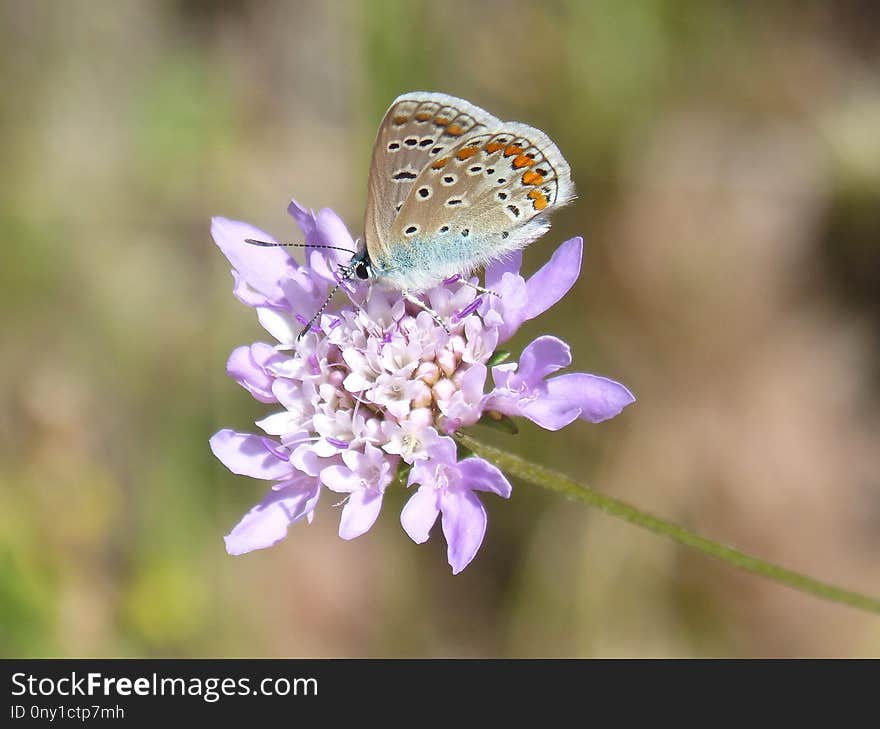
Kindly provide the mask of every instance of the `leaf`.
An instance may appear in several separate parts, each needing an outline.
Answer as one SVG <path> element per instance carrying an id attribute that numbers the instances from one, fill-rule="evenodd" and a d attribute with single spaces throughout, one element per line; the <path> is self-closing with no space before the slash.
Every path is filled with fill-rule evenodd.
<path id="1" fill-rule="evenodd" d="M 412 465 L 400 460 L 396 471 L 393 484 L 394 482 L 406 488 L 410 472 L 412 469 Z"/>
<path id="2" fill-rule="evenodd" d="M 489 359 L 486 364 L 487 367 L 492 367 L 502 363 L 508 359 L 511 355 L 511 352 L 506 350 L 496 350 Z"/>

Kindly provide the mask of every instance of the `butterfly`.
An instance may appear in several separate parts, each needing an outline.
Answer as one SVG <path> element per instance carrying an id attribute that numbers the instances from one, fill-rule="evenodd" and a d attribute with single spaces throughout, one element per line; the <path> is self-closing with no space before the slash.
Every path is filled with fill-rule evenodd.
<path id="1" fill-rule="evenodd" d="M 416 295 L 456 275 L 466 276 L 489 263 L 530 244 L 550 229 L 549 214 L 574 199 L 574 190 L 569 165 L 553 141 L 541 130 L 516 122 L 504 122 L 468 101 L 441 93 L 409 92 L 395 99 L 382 120 L 375 141 L 369 175 L 363 246 L 338 273 L 340 280 L 357 279 L 374 281 L 385 288 L 397 289 L 407 299 L 428 312 L 445 325 Z M 302 332 L 307 332 L 332 298 L 336 288 Z M 248 243 L 273 245 L 251 239 Z"/>

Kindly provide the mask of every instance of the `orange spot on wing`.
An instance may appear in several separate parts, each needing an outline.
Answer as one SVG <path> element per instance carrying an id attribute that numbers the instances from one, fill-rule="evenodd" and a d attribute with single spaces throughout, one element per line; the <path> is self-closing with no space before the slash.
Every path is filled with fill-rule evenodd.
<path id="1" fill-rule="evenodd" d="M 524 173 L 521 179 L 524 185 L 541 185 L 544 181 L 544 177 L 536 172 L 531 170 Z"/>
<path id="2" fill-rule="evenodd" d="M 492 154 L 503 148 L 504 146 L 503 144 L 496 142 L 491 142 L 486 144 L 484 148 L 488 154 Z"/>
<path id="3" fill-rule="evenodd" d="M 435 125 L 440 126 L 445 126 L 449 124 L 451 120 L 445 117 L 437 116 L 434 121 Z"/>
<path id="4" fill-rule="evenodd" d="M 513 166 L 518 169 L 524 167 L 534 164 L 534 160 L 525 155 L 521 154 L 515 158 L 513 162 Z"/>
<path id="5" fill-rule="evenodd" d="M 470 147 L 465 147 L 457 152 L 456 155 L 457 159 L 462 161 L 466 160 L 475 155 L 480 151 L 477 147 L 468 146 Z"/>
<path id="6" fill-rule="evenodd" d="M 431 169 L 438 170 L 443 168 L 449 161 L 449 157 L 444 157 L 436 161 L 431 165 Z"/>
<path id="7" fill-rule="evenodd" d="M 402 125 L 408 121 L 409 117 L 405 115 L 395 115 L 392 120 L 394 124 L 398 126 Z"/>
<path id="8" fill-rule="evenodd" d="M 509 157 L 515 155 L 522 155 L 524 150 L 522 148 L 515 145 L 509 145 L 504 152 L 504 157 Z"/>
<path id="9" fill-rule="evenodd" d="M 544 209 L 548 206 L 548 201 L 545 195 L 540 190 L 534 189 L 528 193 L 528 197 L 532 199 L 534 208 L 539 211 Z"/>
<path id="10" fill-rule="evenodd" d="M 430 119 L 432 115 L 428 112 L 418 112 L 415 117 L 417 121 L 422 122 L 426 121 Z"/>
<path id="11" fill-rule="evenodd" d="M 454 136 L 459 136 L 464 133 L 463 129 L 460 125 L 452 123 L 454 124 L 449 124 L 446 128 L 445 133 Z"/>

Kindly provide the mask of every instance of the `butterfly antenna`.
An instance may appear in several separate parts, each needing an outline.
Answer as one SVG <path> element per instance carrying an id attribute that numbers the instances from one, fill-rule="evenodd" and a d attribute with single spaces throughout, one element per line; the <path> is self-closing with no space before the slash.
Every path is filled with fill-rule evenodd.
<path id="1" fill-rule="evenodd" d="M 301 339 L 310 330 L 312 325 L 323 313 L 336 293 L 346 280 L 350 279 L 353 274 L 353 269 L 346 267 L 341 268 L 342 273 L 338 276 L 336 285 L 331 289 L 323 303 L 317 311 L 300 332 L 297 337 L 297 341 Z"/>
<path id="2" fill-rule="evenodd" d="M 247 238 L 244 242 L 249 244 L 264 247 L 296 247 L 329 249 L 343 251 L 353 255 L 357 252 L 349 249 L 330 245 L 301 243 L 282 243 L 263 241 Z"/>
<path id="3" fill-rule="evenodd" d="M 342 283 L 338 283 L 331 289 L 322 305 L 299 333 L 296 340 L 298 341 L 310 331 L 312 325 L 322 314 L 340 287 Z"/>

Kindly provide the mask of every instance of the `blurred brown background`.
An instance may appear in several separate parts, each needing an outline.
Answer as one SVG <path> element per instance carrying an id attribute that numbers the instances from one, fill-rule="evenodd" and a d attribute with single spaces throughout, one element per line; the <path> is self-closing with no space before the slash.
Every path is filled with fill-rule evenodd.
<path id="1" fill-rule="evenodd" d="M 797 570 L 880 595 L 880 16 L 873 2 L 706 2 L 697 0 L 492 2 L 38 2 L 0 1 L 0 127 L 2 258 L 0 269 L 0 649 L 3 655 L 340 656 L 880 656 L 880 619 L 816 600 L 728 568 L 598 513 L 519 483 L 510 502 L 487 499 L 491 524 L 482 551 L 463 575 L 451 577 L 440 533 L 420 547 L 410 542 L 397 521 L 404 494 L 390 495 L 376 528 L 351 543 L 337 538 L 338 512 L 325 497 L 313 526 L 297 525 L 276 548 L 233 559 L 224 553 L 222 537 L 263 494 L 264 484 L 230 475 L 210 454 L 206 439 L 221 426 L 247 430 L 266 410 L 223 374 L 230 349 L 265 337 L 252 312 L 233 299 L 228 265 L 208 236 L 209 218 L 216 214 L 247 220 L 285 239 L 297 236 L 286 201 L 333 208 L 360 234 L 370 148 L 381 114 L 396 94 L 416 89 L 445 91 L 548 131 L 569 159 L 581 198 L 556 217 L 551 234 L 527 250 L 526 269 L 537 269 L 561 240 L 583 233 L 587 243 L 582 279 L 565 301 L 520 331 L 513 349 L 548 331 L 573 343 L 576 368 L 620 378 L 640 399 L 620 417 L 597 427 L 579 422 L 556 434 L 525 426 L 517 439 L 492 440 L 640 506 Z"/>

